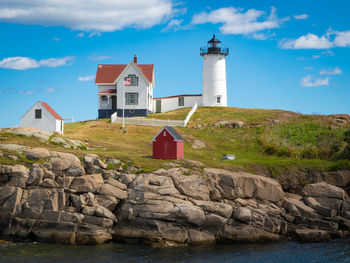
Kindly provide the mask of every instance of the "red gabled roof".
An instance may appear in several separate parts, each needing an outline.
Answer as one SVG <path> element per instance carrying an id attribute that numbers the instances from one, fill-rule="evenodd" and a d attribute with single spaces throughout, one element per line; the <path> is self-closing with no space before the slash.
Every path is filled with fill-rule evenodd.
<path id="1" fill-rule="evenodd" d="M 98 65 L 98 66 L 95 83 L 98 84 L 113 84 L 118 77 L 120 75 L 127 65 L 109 65 L 103 64 L 105 65 Z M 153 82 L 153 73 L 154 65 L 152 64 L 135 64 L 143 74 L 149 82 Z"/>
<path id="2" fill-rule="evenodd" d="M 153 98 L 154 100 L 165 99 L 170 98 L 181 97 L 196 96 L 202 96 L 202 94 L 185 94 L 183 95 L 177 95 L 165 97 Z"/>
<path id="3" fill-rule="evenodd" d="M 41 103 L 43 107 L 51 113 L 56 119 L 63 120 L 63 118 L 54 111 L 47 103 L 40 101 L 38 102 Z"/>

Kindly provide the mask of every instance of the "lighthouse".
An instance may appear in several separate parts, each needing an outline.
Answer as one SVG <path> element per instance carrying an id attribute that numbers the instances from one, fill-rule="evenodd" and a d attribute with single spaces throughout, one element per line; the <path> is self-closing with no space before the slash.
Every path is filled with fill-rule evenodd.
<path id="1" fill-rule="evenodd" d="M 200 48 L 200 54 L 203 58 L 203 76 L 202 99 L 202 106 L 206 107 L 207 106 L 211 107 L 218 106 L 227 107 L 227 99 L 226 76 L 226 67 L 225 58 L 229 53 L 229 49 L 221 47 L 221 42 L 216 38 L 214 34 L 212 39 L 208 41 L 207 47 Z"/>

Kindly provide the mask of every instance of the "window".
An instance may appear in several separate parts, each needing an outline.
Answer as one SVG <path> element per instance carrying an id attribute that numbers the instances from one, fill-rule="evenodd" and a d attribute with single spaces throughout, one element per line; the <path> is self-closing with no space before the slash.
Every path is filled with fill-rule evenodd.
<path id="1" fill-rule="evenodd" d="M 217 98 L 217 103 L 221 103 L 221 98 L 222 97 L 218 96 L 217 96 L 216 100 Z"/>
<path id="2" fill-rule="evenodd" d="M 131 84 L 128 86 L 138 86 L 138 78 L 137 76 L 133 74 L 129 74 L 127 78 L 130 78 Z"/>
<path id="3" fill-rule="evenodd" d="M 163 135 L 166 136 L 166 132 L 165 130 Z"/>
<path id="4" fill-rule="evenodd" d="M 42 110 L 40 109 L 35 109 L 35 119 L 41 119 L 42 117 Z"/>
<path id="5" fill-rule="evenodd" d="M 138 103 L 138 93 L 125 93 L 126 106 L 127 105 L 137 105 Z"/>
<path id="6" fill-rule="evenodd" d="M 63 131 L 63 121 L 60 122 L 61 126 L 60 124 L 60 130 Z"/>
<path id="7" fill-rule="evenodd" d="M 184 97 L 179 97 L 178 100 L 178 106 L 184 106 Z"/>
<path id="8" fill-rule="evenodd" d="M 106 103 L 108 101 L 108 97 L 103 95 L 102 97 L 101 95 L 101 102 Z"/>

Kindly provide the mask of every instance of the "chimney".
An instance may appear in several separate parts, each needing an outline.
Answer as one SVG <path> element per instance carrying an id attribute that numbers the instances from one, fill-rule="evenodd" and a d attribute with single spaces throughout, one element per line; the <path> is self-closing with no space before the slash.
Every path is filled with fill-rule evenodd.
<path id="1" fill-rule="evenodd" d="M 135 54 L 134 57 L 133 61 L 136 65 L 137 63 L 137 56 Z"/>

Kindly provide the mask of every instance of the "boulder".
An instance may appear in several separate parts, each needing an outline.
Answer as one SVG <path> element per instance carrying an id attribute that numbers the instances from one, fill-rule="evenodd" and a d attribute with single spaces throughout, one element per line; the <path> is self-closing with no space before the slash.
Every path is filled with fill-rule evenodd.
<path id="1" fill-rule="evenodd" d="M 204 172 L 208 177 L 212 179 L 215 186 L 226 199 L 247 198 L 256 198 L 261 200 L 265 200 L 274 202 L 278 202 L 282 201 L 284 197 L 284 193 L 282 189 L 280 184 L 276 181 L 270 178 L 265 177 L 252 174 L 236 172 L 232 172 L 224 170 L 211 168 L 205 168 Z"/>
<path id="2" fill-rule="evenodd" d="M 192 175 L 188 176 L 184 175 L 176 176 L 172 175 L 172 178 L 174 182 L 176 187 L 180 192 L 180 193 L 191 197 L 195 199 L 204 200 L 210 200 L 208 187 L 202 176 Z"/>
<path id="3" fill-rule="evenodd" d="M 126 199 L 128 196 L 127 192 L 121 189 L 109 184 L 103 184 L 98 192 L 99 194 L 104 195 L 111 196 L 120 199 Z"/>
<path id="4" fill-rule="evenodd" d="M 91 193 L 99 192 L 101 187 L 103 184 L 103 179 L 101 174 L 91 174 L 87 175 L 84 175 L 80 177 L 76 177 L 72 182 L 70 186 L 70 188 L 77 191 L 78 192 L 84 192 L 82 193 L 93 192 Z"/>
<path id="5" fill-rule="evenodd" d="M 114 210 L 119 202 L 118 199 L 112 196 L 102 195 L 96 195 L 95 198 L 98 202 L 98 204 L 104 207 L 105 207 L 111 211 L 115 211 Z"/>
<path id="6" fill-rule="evenodd" d="M 221 121 L 220 121 L 214 124 L 214 127 L 219 128 L 242 128 L 244 123 L 243 121 L 235 120 L 223 120 Z"/>
<path id="7" fill-rule="evenodd" d="M 302 190 L 302 192 L 303 196 L 316 197 L 321 197 L 334 198 L 344 200 L 345 196 L 345 191 L 342 189 L 338 187 L 328 184 L 324 182 L 319 182 L 321 183 L 310 184 L 305 186 Z"/>
<path id="8" fill-rule="evenodd" d="M 194 140 L 191 147 L 194 149 L 201 149 L 206 148 L 206 146 L 205 142 L 197 139 L 195 140 Z"/>
<path id="9" fill-rule="evenodd" d="M 233 218 L 234 218 L 240 221 L 247 222 L 249 223 L 251 221 L 252 215 L 251 210 L 247 208 L 243 207 L 239 207 L 235 209 L 234 208 L 233 214 Z"/>
<path id="10" fill-rule="evenodd" d="M 205 219 L 205 215 L 203 211 L 199 208 L 194 206 L 183 204 L 178 204 L 177 207 L 179 208 L 179 212 L 178 219 L 184 219 L 189 223 L 196 226 L 200 226 L 204 223 Z"/>
<path id="11" fill-rule="evenodd" d="M 33 164 L 31 168 L 29 176 L 27 181 L 27 185 L 38 185 L 42 180 L 44 176 L 44 171 L 40 166 L 39 164 Z"/>
<path id="12" fill-rule="evenodd" d="M 116 216 L 110 211 L 106 208 L 102 206 L 98 206 L 95 211 L 95 215 L 99 217 L 102 217 L 107 218 L 112 220 L 116 220 Z"/>
<path id="13" fill-rule="evenodd" d="M 27 159 L 32 160 L 36 160 L 42 158 L 47 158 L 51 156 L 51 154 L 49 150 L 45 148 L 26 148 L 22 151 L 26 154 Z M 34 159 L 29 159 L 32 158 Z"/>
<path id="14" fill-rule="evenodd" d="M 52 179 L 45 179 L 38 185 L 40 186 L 48 188 L 57 188 L 59 187 L 58 183 L 57 183 Z"/>
<path id="15" fill-rule="evenodd" d="M 297 229 L 296 228 L 295 233 L 297 237 L 300 241 L 309 242 L 323 242 L 330 241 L 331 239 L 330 233 L 324 230 L 312 229 Z"/>

